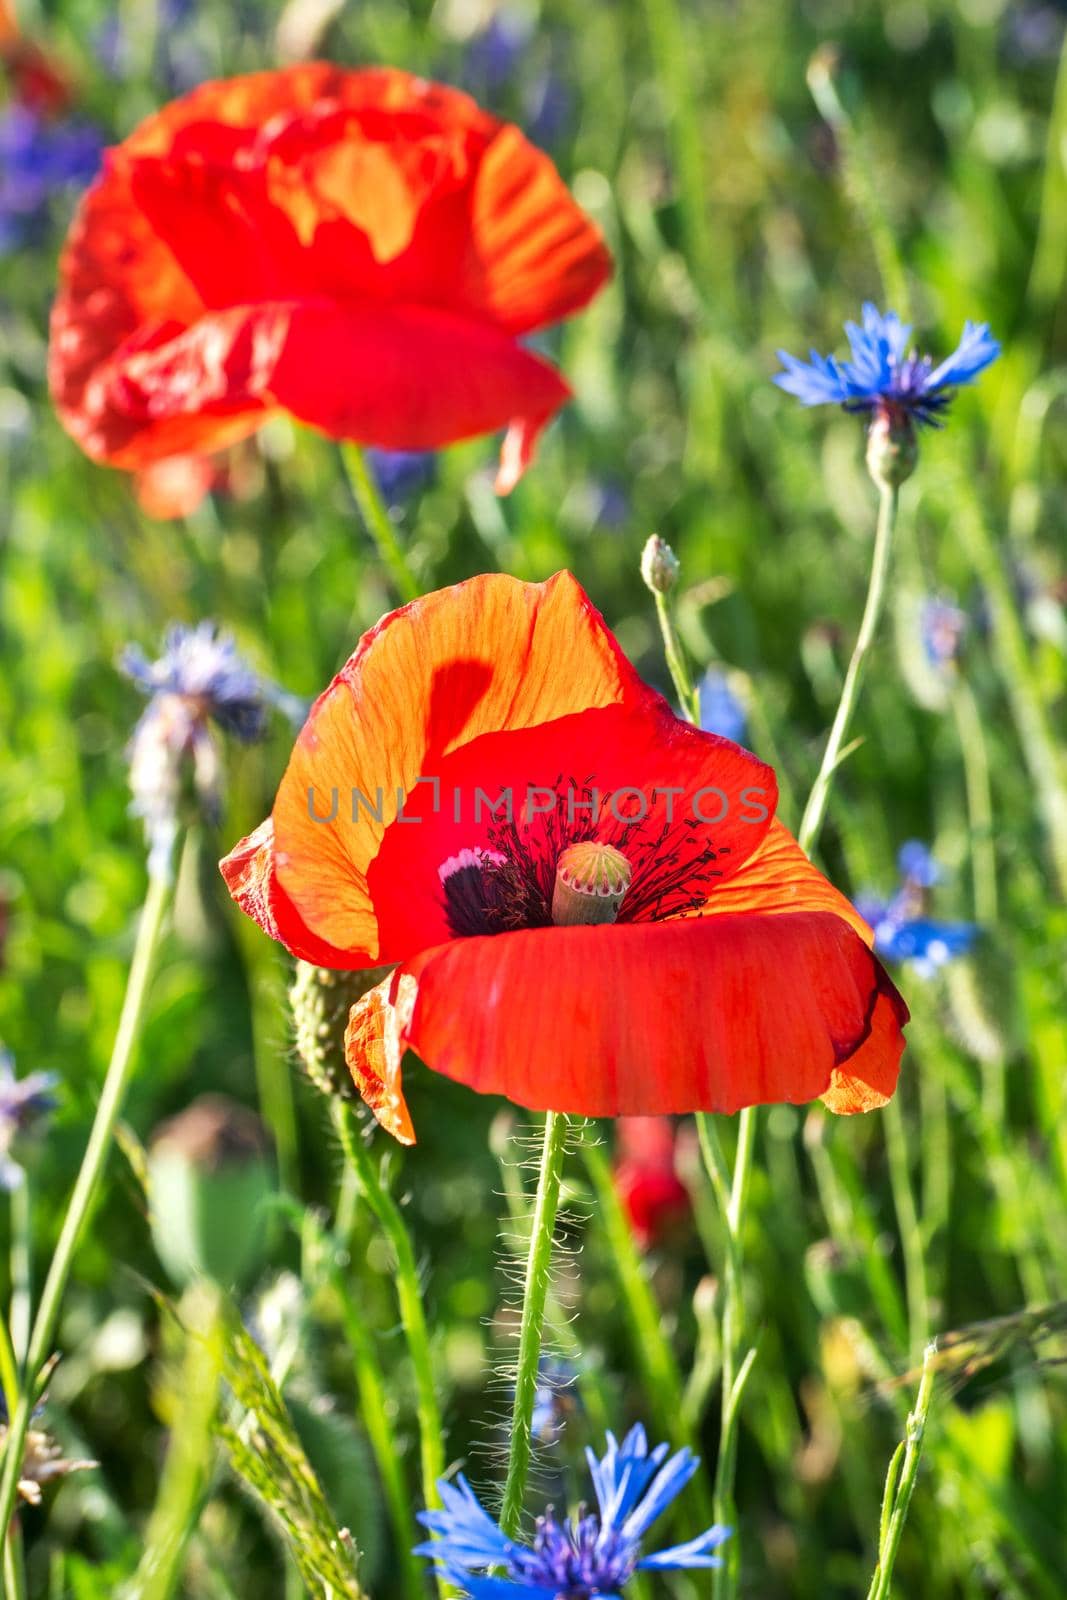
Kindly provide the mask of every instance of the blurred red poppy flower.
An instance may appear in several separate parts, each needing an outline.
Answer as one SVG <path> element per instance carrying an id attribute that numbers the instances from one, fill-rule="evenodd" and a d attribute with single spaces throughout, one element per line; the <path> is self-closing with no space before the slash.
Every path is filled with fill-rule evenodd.
<path id="1" fill-rule="evenodd" d="M 623 1117 L 618 1123 L 616 1157 L 613 1168 L 614 1184 L 637 1244 L 644 1249 L 663 1243 L 682 1232 L 692 1214 L 692 1204 L 689 1192 L 677 1174 L 675 1124 L 666 1116 Z"/>
<path id="2" fill-rule="evenodd" d="M 0 59 L 14 98 L 19 104 L 43 115 L 59 115 L 71 106 L 73 94 L 70 78 L 58 61 L 43 47 L 22 35 L 11 0 L 0 0 Z"/>
<path id="3" fill-rule="evenodd" d="M 252 432 L 277 409 L 330 435 L 388 449 L 430 449 L 506 427 L 497 487 L 506 492 L 524 471 L 539 433 L 571 392 L 557 371 L 518 340 L 582 308 L 610 275 L 610 258 L 596 228 L 572 200 L 549 158 L 461 93 L 388 68 L 352 71 L 313 63 L 205 85 L 152 116 L 108 156 L 104 173 L 83 198 L 63 255 L 51 333 L 50 382 L 61 420 L 91 457 L 134 472 L 166 457 L 209 454 Z"/>
<path id="4" fill-rule="evenodd" d="M 772 817 L 777 795 L 774 773 L 741 747 L 683 722 L 637 675 L 573 576 L 562 572 L 543 585 L 487 575 L 425 597 L 383 618 L 315 704 L 291 755 L 270 819 L 220 864 L 237 904 L 295 955 L 327 967 L 353 969 L 396 963 L 396 969 L 351 1009 L 346 1041 L 348 1068 L 379 1121 L 402 1140 L 414 1138 L 401 1087 L 401 1060 L 408 1046 L 437 1072 L 529 1107 L 596 1116 L 736 1109 L 751 1103 L 822 1099 L 835 1111 L 854 1112 L 884 1104 L 895 1088 L 907 1008 L 870 950 L 871 930 Z"/>

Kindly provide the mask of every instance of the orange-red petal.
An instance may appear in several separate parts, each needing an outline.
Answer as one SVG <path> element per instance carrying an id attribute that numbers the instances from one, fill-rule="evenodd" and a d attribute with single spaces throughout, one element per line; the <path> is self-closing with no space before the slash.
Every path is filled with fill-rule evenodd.
<path id="1" fill-rule="evenodd" d="M 404 978 L 394 996 L 394 981 L 391 975 L 366 994 L 352 1007 L 345 1033 L 345 1055 L 357 1089 L 379 1123 L 401 1143 L 414 1144 L 415 1136 L 401 1085 L 401 1065 L 405 1047 L 402 1042 L 402 1030 L 413 995 L 413 985 Z"/>
<path id="2" fill-rule="evenodd" d="M 735 800 L 746 787 L 761 790 L 766 806 L 762 822 L 745 820 L 737 803 L 719 831 L 723 873 L 734 872 L 759 843 L 777 798 L 773 772 L 740 748 L 682 723 L 638 677 L 583 591 L 571 576 L 563 572 L 543 585 L 524 584 L 507 576 L 484 576 L 422 599 L 389 616 L 370 634 L 313 709 L 292 755 L 274 806 L 279 878 L 307 925 L 337 947 L 362 952 L 368 965 L 401 959 L 446 937 L 436 868 L 457 850 L 484 843 L 492 814 L 483 806 L 480 823 L 472 814 L 477 787 L 494 797 L 502 785 L 514 786 L 520 808 L 527 783 L 553 785 L 560 775 L 613 793 L 617 787 L 717 784 Z M 380 854 L 383 866 L 370 882 Z"/>
<path id="3" fill-rule="evenodd" d="M 364 962 L 350 960 L 345 952 L 334 947 L 308 929 L 276 878 L 273 825 L 268 818 L 250 835 L 241 840 L 219 864 L 222 876 L 231 895 L 240 908 L 272 938 L 278 941 L 296 957 L 330 969 L 362 968 Z"/>
<path id="4" fill-rule="evenodd" d="M 209 456 L 188 453 L 164 458 L 139 471 L 135 478 L 135 491 L 138 504 L 148 516 L 162 520 L 174 519 L 190 515 L 199 505 L 212 488 L 217 474 L 216 464 Z"/>
<path id="5" fill-rule="evenodd" d="M 81 205 L 62 258 L 50 349 L 50 384 L 62 420 L 90 456 L 134 470 L 173 454 L 219 450 L 259 427 L 267 410 L 279 406 L 328 434 L 386 448 L 430 449 L 506 428 L 497 488 L 510 490 L 530 460 L 538 435 L 570 393 L 557 373 L 514 338 L 582 307 L 606 280 L 611 262 L 596 228 L 574 203 L 548 158 L 461 93 L 388 68 L 354 72 L 314 63 L 203 86 L 149 119 L 115 151 Z M 257 346 L 252 365 L 230 343 Z"/>
<path id="6" fill-rule="evenodd" d="M 775 1102 L 803 1103 L 828 1094 L 832 1110 L 854 1111 L 884 1102 L 896 1081 L 907 1008 L 872 954 L 847 924 L 833 914 L 796 912 L 791 914 L 727 916 L 628 926 L 527 930 L 494 938 L 467 938 L 428 951 L 405 964 L 393 981 L 414 980 L 415 996 L 398 1019 L 398 1048 L 408 1044 L 433 1069 L 484 1093 L 501 1094 L 523 1106 L 593 1116 L 640 1115 L 702 1110 L 731 1113 L 747 1105 Z"/>

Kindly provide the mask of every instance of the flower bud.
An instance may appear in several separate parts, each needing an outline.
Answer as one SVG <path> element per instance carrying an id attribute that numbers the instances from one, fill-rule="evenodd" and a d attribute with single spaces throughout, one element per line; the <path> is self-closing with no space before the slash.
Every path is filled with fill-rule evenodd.
<path id="1" fill-rule="evenodd" d="M 680 571 L 680 562 L 670 546 L 658 534 L 653 534 L 648 539 L 642 553 L 641 562 L 641 572 L 644 582 L 653 593 L 665 595 L 675 587 Z"/>
<path id="2" fill-rule="evenodd" d="M 152 1141 L 148 1165 L 152 1236 L 158 1256 L 174 1282 L 182 1286 L 205 1276 L 226 1287 L 240 1283 L 259 1263 L 263 1241 L 263 1205 L 273 1188 L 266 1132 L 256 1114 L 223 1096 L 205 1094 L 159 1128 Z"/>
<path id="3" fill-rule="evenodd" d="M 289 996 L 295 1033 L 295 1046 L 299 1060 L 309 1080 L 320 1093 L 348 1100 L 359 1100 L 344 1054 L 344 1034 L 351 1007 L 386 976 L 390 967 L 380 967 L 356 971 L 335 971 L 298 960 Z"/>
<path id="4" fill-rule="evenodd" d="M 876 410 L 868 432 L 866 463 L 871 476 L 880 488 L 898 488 L 912 475 L 918 460 L 918 446 L 914 423 L 908 412 L 900 407 L 883 404 Z"/>
<path id="5" fill-rule="evenodd" d="M 613 923 L 631 880 L 631 867 L 625 856 L 612 846 L 591 841 L 584 841 L 567 846 L 558 857 L 552 905 L 552 920 L 557 926 Z"/>

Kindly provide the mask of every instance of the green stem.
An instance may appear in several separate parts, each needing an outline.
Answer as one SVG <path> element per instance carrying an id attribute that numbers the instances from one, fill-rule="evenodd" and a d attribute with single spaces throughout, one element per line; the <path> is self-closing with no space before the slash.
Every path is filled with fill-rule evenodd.
<path id="1" fill-rule="evenodd" d="M 583 1356 L 581 1343 L 570 1316 L 562 1306 L 550 1282 L 546 1302 L 546 1323 L 550 1330 L 552 1339 L 575 1369 L 577 1387 L 586 1417 L 593 1432 L 602 1435 L 611 1425 L 610 1405 L 600 1363 Z M 518 1162 L 511 1158 L 510 1134 L 497 1138 L 495 1123 L 490 1143 L 498 1163 L 508 1213 L 507 1219 L 515 1230 L 515 1255 L 528 1248 L 532 1226 L 532 1214 L 528 1195 L 522 1180 Z"/>
<path id="2" fill-rule="evenodd" d="M 839 765 L 884 607 L 898 501 L 898 489 L 882 486 L 874 550 L 866 600 L 860 627 L 819 771 L 805 807 L 797 837 L 802 849 L 809 855 L 818 841 L 836 771 Z"/>
<path id="3" fill-rule="evenodd" d="M 0 1489 L 0 1529 L 9 1526 L 15 1506 L 18 1479 L 41 1371 L 50 1356 L 63 1297 L 80 1237 L 98 1193 L 114 1131 L 137 1060 L 137 1048 L 145 1019 L 150 982 L 171 895 L 170 877 L 162 874 L 151 877 L 139 925 L 126 991 L 113 1049 L 83 1160 L 47 1275 L 31 1333 L 21 1394 L 8 1431 Z"/>
<path id="4" fill-rule="evenodd" d="M 337 1239 L 331 1239 L 314 1218 L 311 1223 L 329 1283 L 338 1297 L 342 1323 L 352 1359 L 359 1400 L 359 1415 L 374 1454 L 393 1526 L 396 1558 L 400 1568 L 401 1585 L 407 1600 L 424 1600 L 423 1571 L 412 1550 L 419 1541 L 419 1532 L 400 1462 L 400 1455 L 392 1427 L 388 1395 L 371 1333 L 362 1310 L 343 1269 Z M 348 1235 L 339 1236 L 347 1248 Z M 346 1165 L 346 1175 L 352 1170 Z"/>
<path id="5" fill-rule="evenodd" d="M 4 1600 L 27 1600 L 24 1553 L 21 1527 L 16 1519 L 10 1525 L 4 1543 L 3 1575 L 4 1579 Z"/>
<path id="6" fill-rule="evenodd" d="M 708 1173 L 720 1202 L 726 1238 L 726 1255 L 723 1284 L 720 1440 L 714 1487 L 713 1515 L 716 1523 L 736 1527 L 736 1510 L 734 1500 L 741 1399 L 756 1356 L 755 1348 L 745 1350 L 744 1261 L 743 1234 L 753 1159 L 758 1108 L 746 1106 L 738 1117 L 738 1142 L 731 1176 L 713 1119 L 703 1112 L 697 1116 L 698 1134 Z M 714 1572 L 712 1591 L 715 1600 L 725 1600 L 737 1594 L 740 1572 L 740 1543 L 735 1537 L 724 1549 L 723 1565 Z"/>
<path id="7" fill-rule="evenodd" d="M 884 1108 L 883 1121 L 888 1157 L 890 1184 L 903 1253 L 909 1332 L 909 1354 L 916 1355 L 929 1335 L 929 1299 L 923 1233 L 919 1220 L 908 1165 L 908 1144 L 898 1097 L 894 1096 Z"/>
<path id="8" fill-rule="evenodd" d="M 401 1319 L 414 1374 L 420 1442 L 420 1459 L 423 1500 L 429 1509 L 441 1504 L 437 1486 L 445 1467 L 443 1426 L 436 1390 L 430 1340 L 413 1244 L 400 1209 L 384 1185 L 359 1128 L 354 1123 L 350 1106 L 334 1101 L 334 1118 L 344 1155 L 393 1252 L 396 1263 L 396 1287 Z"/>
<path id="9" fill-rule="evenodd" d="M 695 726 L 700 726 L 699 692 L 694 685 L 682 644 L 678 634 L 667 596 L 659 592 L 653 593 L 664 646 L 665 657 L 684 715 Z"/>
<path id="10" fill-rule="evenodd" d="M 409 602 L 419 597 L 419 586 L 409 567 L 405 553 L 397 537 L 394 525 L 367 464 L 362 449 L 351 441 L 336 444 L 336 454 L 345 488 L 367 531 L 373 540 L 403 602 Z"/>
<path id="11" fill-rule="evenodd" d="M 895 1453 L 887 1477 L 880 1522 L 879 1558 L 866 1600 L 887 1600 L 891 1592 L 892 1575 L 918 1473 L 926 1425 L 933 1393 L 934 1364 L 937 1348 L 935 1341 L 927 1347 L 915 1406 L 907 1418 L 903 1460 Z"/>
<path id="12" fill-rule="evenodd" d="M 514 1538 L 519 1532 L 532 1446 L 532 1420 L 538 1380 L 542 1336 L 568 1127 L 565 1115 L 547 1111 L 537 1191 L 532 1219 L 526 1268 L 509 1455 L 500 1524 L 505 1533 Z"/>
<path id="13" fill-rule="evenodd" d="M 988 754 L 981 717 L 974 694 L 968 682 L 961 677 L 953 686 L 952 705 L 963 762 L 968 811 L 975 911 L 976 920 L 986 928 L 994 928 L 998 919 L 998 893 L 993 811 Z"/>

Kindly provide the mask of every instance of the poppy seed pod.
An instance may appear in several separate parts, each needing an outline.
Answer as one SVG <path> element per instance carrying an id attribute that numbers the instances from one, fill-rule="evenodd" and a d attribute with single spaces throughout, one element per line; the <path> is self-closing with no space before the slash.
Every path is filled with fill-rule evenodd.
<path id="1" fill-rule="evenodd" d="M 148 1163 L 151 1226 L 156 1252 L 171 1278 L 182 1287 L 199 1277 L 207 1277 L 224 1286 L 239 1284 L 258 1266 L 262 1254 L 263 1206 L 273 1187 L 266 1131 L 256 1114 L 221 1095 L 205 1095 L 159 1127 L 152 1140 Z"/>

